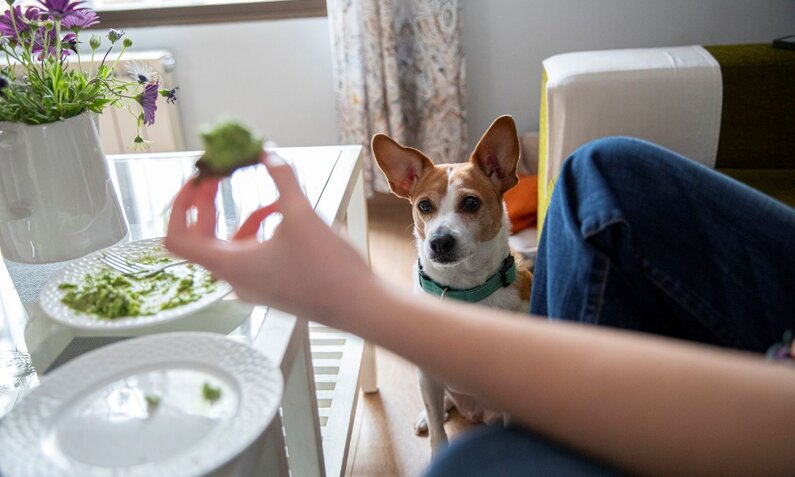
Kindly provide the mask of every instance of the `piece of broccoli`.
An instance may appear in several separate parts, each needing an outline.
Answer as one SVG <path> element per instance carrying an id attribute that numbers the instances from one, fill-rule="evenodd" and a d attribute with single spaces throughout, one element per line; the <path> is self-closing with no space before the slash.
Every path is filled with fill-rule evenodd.
<path id="1" fill-rule="evenodd" d="M 196 166 L 199 171 L 199 177 L 208 176 L 227 176 L 239 168 L 258 163 L 263 150 L 263 138 L 252 134 L 245 125 L 235 119 L 229 119 L 220 122 L 205 131 L 201 135 L 205 148 L 205 153 L 196 161 Z"/>
<path id="2" fill-rule="evenodd" d="M 147 408 L 150 410 L 155 410 L 153 409 L 157 408 L 160 403 L 160 397 L 156 395 L 145 395 L 145 400 L 147 404 Z"/>
<path id="3" fill-rule="evenodd" d="M 204 382 L 202 389 L 203 398 L 211 403 L 215 403 L 221 396 L 222 392 L 220 387 L 216 387 L 212 386 L 209 382 Z"/>

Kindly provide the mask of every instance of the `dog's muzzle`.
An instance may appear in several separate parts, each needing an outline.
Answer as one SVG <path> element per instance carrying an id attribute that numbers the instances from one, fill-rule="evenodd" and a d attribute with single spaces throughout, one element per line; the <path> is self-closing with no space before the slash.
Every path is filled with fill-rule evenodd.
<path id="1" fill-rule="evenodd" d="M 440 231 L 429 237 L 430 259 L 438 263 L 448 263 L 455 262 L 457 258 L 455 253 L 456 247 L 456 239 L 452 234 L 446 231 Z"/>

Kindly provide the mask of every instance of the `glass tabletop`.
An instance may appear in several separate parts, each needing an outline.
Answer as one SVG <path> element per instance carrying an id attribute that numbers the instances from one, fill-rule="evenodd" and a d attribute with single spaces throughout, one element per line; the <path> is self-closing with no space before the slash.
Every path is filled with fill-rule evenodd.
<path id="1" fill-rule="evenodd" d="M 171 202 L 176 192 L 195 172 L 194 164 L 201 152 L 119 155 L 110 157 L 111 177 L 120 197 L 130 230 L 128 237 L 129 241 L 160 237 L 165 234 Z M 221 182 L 217 203 L 219 215 L 217 232 L 220 238 L 228 238 L 251 212 L 274 201 L 277 196 L 275 187 L 264 166 L 259 165 L 240 170 Z M 332 150 L 320 151 L 328 148 L 285 148 L 274 150 L 294 166 L 310 202 L 316 206 L 336 159 Z M 318 149 L 317 160 L 308 160 L 307 151 Z M 265 224 L 262 233 L 266 234 L 276 224 L 272 221 Z"/>
<path id="2" fill-rule="evenodd" d="M 33 366 L 49 368 L 83 352 L 122 338 L 114 337 L 83 336 L 60 325 L 54 325 L 44 316 L 37 304 L 38 292 L 50 277 L 70 262 L 41 265 L 27 265 L 4 261 L 6 270 L 0 270 L 0 294 L 0 417 L 5 414 L 26 391 L 38 382 Z M 160 237 L 165 234 L 171 202 L 178 189 L 195 173 L 194 164 L 201 151 L 190 152 L 122 155 L 108 156 L 112 181 L 120 198 L 130 230 L 124 242 Z M 238 171 L 222 181 L 217 200 L 218 212 L 218 236 L 228 238 L 253 210 L 273 202 L 277 197 L 277 191 L 264 166 L 259 165 Z M 317 206 L 342 150 L 336 146 L 307 148 L 279 148 L 274 150 L 291 164 L 297 172 L 306 195 L 313 206 Z M 267 308 L 241 305 L 232 296 L 207 310 L 223 314 L 245 313 L 229 336 L 250 343 L 255 339 L 266 316 Z M 260 231 L 261 238 L 267 237 L 278 223 L 279 216 L 266 219 Z M 16 293 L 16 300 L 7 298 L 9 289 Z"/>

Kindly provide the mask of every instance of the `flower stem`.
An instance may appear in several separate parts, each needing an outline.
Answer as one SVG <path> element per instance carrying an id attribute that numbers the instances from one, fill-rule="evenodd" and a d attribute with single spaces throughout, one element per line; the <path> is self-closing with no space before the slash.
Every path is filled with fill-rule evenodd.
<path id="1" fill-rule="evenodd" d="M 126 51 L 127 47 L 123 45 L 122 48 L 122 49 L 114 62 L 112 68 L 111 66 L 111 70 L 115 70 L 116 65 L 121 58 L 125 51 Z"/>
<path id="2" fill-rule="evenodd" d="M 55 57 L 56 61 L 61 61 L 61 38 L 60 34 L 61 30 L 61 19 L 56 17 L 54 21 L 55 25 L 55 34 L 56 32 L 55 39 L 56 55 Z"/>
<path id="3" fill-rule="evenodd" d="M 7 49 L 3 48 L 4 53 L 6 58 L 6 63 L 8 67 L 7 71 L 12 79 L 16 79 L 15 69 L 12 64 L 11 58 L 13 58 L 22 64 L 18 57 L 12 53 L 10 53 Z"/>
<path id="4" fill-rule="evenodd" d="M 82 74 L 86 74 L 85 73 L 82 66 L 81 58 L 79 44 L 79 34 L 76 30 L 75 33 L 75 48 L 78 60 L 78 67 L 81 73 Z"/>
<path id="5" fill-rule="evenodd" d="M 109 54 L 113 47 L 113 44 L 111 44 L 111 45 L 105 54 L 99 66 L 101 66 L 100 67 L 104 65 L 107 58 Z"/>
<path id="6" fill-rule="evenodd" d="M 14 31 L 16 36 L 17 41 L 21 40 L 21 37 L 16 24 L 15 17 L 15 12 L 13 6 L 14 5 L 9 5 L 9 13 Z"/>
<path id="7" fill-rule="evenodd" d="M 90 66 L 92 69 L 93 71 L 93 67 L 95 54 L 96 49 L 92 47 L 91 55 Z M 89 74 L 88 76 L 90 77 L 91 75 Z"/>

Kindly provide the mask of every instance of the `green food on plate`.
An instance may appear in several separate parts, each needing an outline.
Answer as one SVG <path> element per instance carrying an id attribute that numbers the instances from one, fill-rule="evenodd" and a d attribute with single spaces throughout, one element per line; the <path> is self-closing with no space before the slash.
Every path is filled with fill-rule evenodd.
<path id="1" fill-rule="evenodd" d="M 156 395 L 145 395 L 145 400 L 147 404 L 147 408 L 150 410 L 157 408 L 160 403 L 160 397 Z"/>
<path id="2" fill-rule="evenodd" d="M 259 162 L 263 149 L 263 138 L 252 134 L 246 126 L 237 120 L 229 119 L 218 123 L 201 134 L 205 149 L 204 154 L 196 161 L 196 166 L 199 171 L 199 177 L 208 176 L 228 176 L 237 169 Z"/>
<path id="3" fill-rule="evenodd" d="M 212 386 L 209 382 L 204 382 L 202 389 L 202 394 L 204 399 L 212 403 L 216 402 L 221 396 L 222 392 L 220 387 L 216 387 Z"/>
<path id="4" fill-rule="evenodd" d="M 58 288 L 65 292 L 61 301 L 71 309 L 105 319 L 154 315 L 161 311 L 192 303 L 212 292 L 216 289 L 216 281 L 208 271 L 193 264 L 185 264 L 167 269 L 153 275 L 145 276 L 128 276 L 106 267 L 95 273 L 86 273 L 81 283 L 61 283 Z M 146 255 L 129 259 L 139 263 L 162 263 L 170 261 L 169 257 Z"/>

